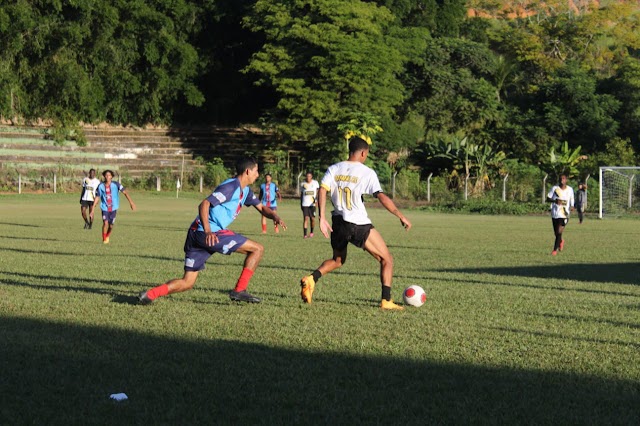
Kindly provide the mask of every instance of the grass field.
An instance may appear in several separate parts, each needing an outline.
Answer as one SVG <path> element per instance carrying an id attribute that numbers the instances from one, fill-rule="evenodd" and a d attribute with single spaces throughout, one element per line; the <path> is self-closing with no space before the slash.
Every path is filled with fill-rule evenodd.
<path id="1" fill-rule="evenodd" d="M 293 200 L 279 208 L 290 229 L 286 233 L 260 235 L 259 214 L 246 208 L 230 228 L 264 244 L 267 251 L 248 289 L 264 300 L 258 305 L 230 303 L 227 294 L 241 271 L 243 255 L 212 256 L 193 291 L 162 298 L 149 306 L 136 306 L 136 293 L 182 274 L 184 236 L 202 195 L 132 193 L 139 211 L 130 212 L 125 200 L 109 245 L 102 245 L 98 224 L 90 231 L 83 230 L 77 195 L 0 195 L 0 424 L 434 424 L 640 424 L 640 222 L 636 220 L 588 220 L 582 226 L 572 221 L 565 231 L 566 247 L 557 257 L 550 257 L 553 239 L 550 218 L 427 214 L 419 211 L 404 211 L 415 227 L 406 234 L 396 219 L 381 209 L 370 208 L 370 215 L 395 255 L 394 299 L 401 299 L 401 290 L 412 283 L 424 287 L 429 299 L 423 307 L 397 312 L 380 312 L 377 262 L 352 246 L 345 267 L 319 281 L 312 306 L 301 304 L 298 281 L 330 254 L 330 243 L 322 237 L 302 240 L 300 209 Z M 124 392 L 130 399 L 120 403 L 109 400 L 109 394 Z"/>

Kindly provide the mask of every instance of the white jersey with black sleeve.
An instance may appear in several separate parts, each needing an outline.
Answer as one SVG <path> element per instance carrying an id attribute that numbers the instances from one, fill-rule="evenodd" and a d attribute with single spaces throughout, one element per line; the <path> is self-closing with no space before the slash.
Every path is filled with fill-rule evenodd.
<path id="1" fill-rule="evenodd" d="M 341 215 L 344 221 L 359 225 L 372 224 L 369 218 L 363 202 L 362 196 L 365 194 L 372 195 L 382 191 L 376 172 L 360 162 L 344 161 L 329 167 L 324 176 L 321 182 L 321 186 L 329 192 L 334 208 L 333 215 Z"/>
<path id="2" fill-rule="evenodd" d="M 574 193 L 573 188 L 567 185 L 564 190 L 557 185 L 555 185 L 548 194 L 548 198 L 552 200 L 551 209 L 551 218 L 556 219 L 564 218 L 568 219 L 570 214 L 570 209 L 574 207 Z M 555 201 L 561 200 L 560 205 Z"/>

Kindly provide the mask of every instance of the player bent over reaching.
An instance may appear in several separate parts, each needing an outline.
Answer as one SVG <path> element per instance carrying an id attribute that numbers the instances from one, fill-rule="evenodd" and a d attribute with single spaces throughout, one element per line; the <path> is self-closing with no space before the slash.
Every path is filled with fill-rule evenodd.
<path id="1" fill-rule="evenodd" d="M 318 195 L 320 230 L 327 239 L 331 231 L 331 244 L 333 251 L 333 257 L 324 261 L 312 274 L 301 278 L 301 297 L 305 303 L 311 303 L 315 285 L 320 277 L 342 266 L 346 262 L 348 242 L 369 252 L 380 264 L 380 277 L 382 292 L 381 308 L 387 310 L 400 310 L 404 308 L 394 303 L 391 298 L 391 289 L 393 270 L 393 259 L 383 238 L 371 223 L 362 200 L 362 195 L 367 194 L 375 196 L 387 210 L 399 218 L 406 230 L 411 229 L 411 223 L 397 208 L 391 199 L 383 193 L 376 172 L 363 164 L 369 154 L 369 146 L 366 141 L 358 137 L 353 137 L 349 143 L 349 156 L 348 160 L 330 166 L 322 179 Z M 327 193 L 329 193 L 334 207 L 332 218 L 333 227 L 327 222 L 325 212 Z"/>
<path id="2" fill-rule="evenodd" d="M 286 229 L 284 222 L 269 208 L 260 203 L 249 187 L 259 176 L 257 162 L 252 158 L 243 158 L 236 163 L 236 177 L 226 180 L 216 188 L 210 196 L 203 200 L 199 207 L 199 214 L 189 228 L 184 247 L 185 255 L 184 276 L 138 294 L 139 304 L 149 304 L 158 297 L 189 290 L 193 287 L 200 271 L 204 269 L 206 260 L 214 253 L 229 255 L 236 252 L 246 255 L 242 272 L 234 288 L 229 294 L 230 300 L 254 303 L 258 303 L 262 300 L 245 291 L 264 253 L 264 249 L 262 245 L 230 230 L 226 229 L 235 219 L 243 206 L 253 206 L 263 215 Z"/>

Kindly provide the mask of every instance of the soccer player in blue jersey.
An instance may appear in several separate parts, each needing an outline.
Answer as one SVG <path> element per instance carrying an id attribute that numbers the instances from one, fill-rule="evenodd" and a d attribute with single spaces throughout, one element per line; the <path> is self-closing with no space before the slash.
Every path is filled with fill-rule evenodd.
<path id="1" fill-rule="evenodd" d="M 276 184 L 272 182 L 272 176 L 268 172 L 265 176 L 265 183 L 260 185 L 260 191 L 259 198 L 262 204 L 270 208 L 271 210 L 276 211 L 277 209 L 277 201 L 281 199 L 281 195 L 278 188 Z M 264 234 L 266 234 L 266 217 L 262 216 L 261 220 L 262 232 Z M 274 229 L 277 234 L 279 231 L 278 224 L 274 222 Z"/>
<path id="2" fill-rule="evenodd" d="M 185 255 L 184 274 L 182 278 L 171 280 L 161 285 L 138 294 L 139 304 L 149 304 L 158 297 L 189 290 L 193 287 L 200 271 L 204 269 L 206 260 L 214 253 L 229 255 L 236 252 L 246 255 L 242 272 L 234 288 L 229 294 L 230 300 L 254 303 L 258 303 L 262 300 L 245 291 L 264 253 L 264 247 L 260 244 L 232 231 L 227 228 L 235 219 L 243 206 L 253 206 L 264 216 L 286 229 L 286 225 L 273 210 L 262 204 L 249 187 L 259 176 L 256 159 L 246 157 L 236 163 L 236 176 L 221 183 L 210 196 L 203 200 L 199 206 L 199 214 L 192 223 L 188 231 L 184 247 Z"/>
<path id="3" fill-rule="evenodd" d="M 110 237 L 114 224 L 119 206 L 119 193 L 122 192 L 128 201 L 132 210 L 135 211 L 136 207 L 134 203 L 123 185 L 118 182 L 113 180 L 114 173 L 110 170 L 104 170 L 103 175 L 105 181 L 98 185 L 91 215 L 91 223 L 93 220 L 93 211 L 95 211 L 95 207 L 99 202 L 102 212 L 103 225 L 102 232 L 103 244 L 108 244 L 110 241 Z"/>

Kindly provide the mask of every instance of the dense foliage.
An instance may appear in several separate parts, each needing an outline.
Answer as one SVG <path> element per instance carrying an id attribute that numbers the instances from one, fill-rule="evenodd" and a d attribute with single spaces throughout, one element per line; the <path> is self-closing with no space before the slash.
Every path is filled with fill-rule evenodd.
<path id="1" fill-rule="evenodd" d="M 640 11 L 637 2 L 515 2 L 488 0 L 295 0 L 159 0 L 67 0 L 45 1 L 8 0 L 0 5 L 0 117 L 16 122 L 46 119 L 63 128 L 82 122 L 109 122 L 115 124 L 221 124 L 260 123 L 287 141 L 305 141 L 305 163 L 319 166 L 344 155 L 344 128 L 358 116 L 379 124 L 383 130 L 373 135 L 373 161 L 393 174 L 407 168 L 445 176 L 465 174 L 483 182 L 481 189 L 509 171 L 506 158 L 551 174 L 566 169 L 577 177 L 593 172 L 601 161 L 614 161 L 619 165 L 636 164 L 640 141 Z M 564 146 L 573 153 L 580 152 L 577 163 L 550 167 L 550 158 Z M 446 151 L 463 139 L 475 154 L 462 160 Z"/>

